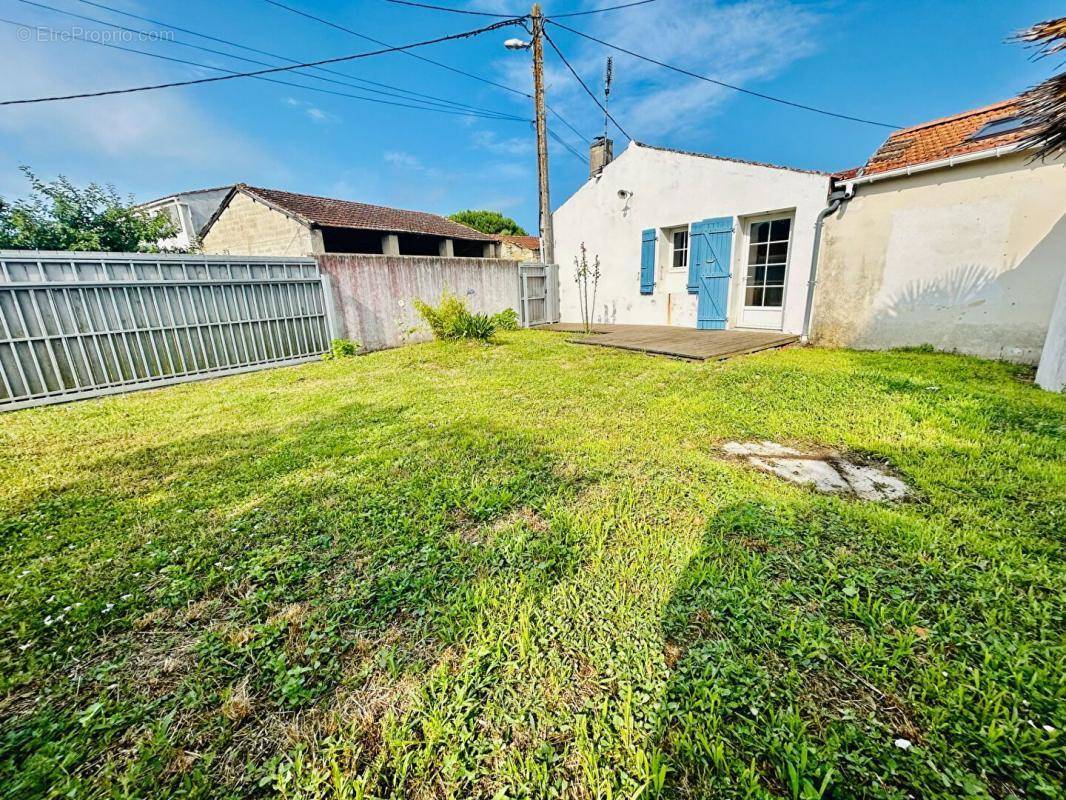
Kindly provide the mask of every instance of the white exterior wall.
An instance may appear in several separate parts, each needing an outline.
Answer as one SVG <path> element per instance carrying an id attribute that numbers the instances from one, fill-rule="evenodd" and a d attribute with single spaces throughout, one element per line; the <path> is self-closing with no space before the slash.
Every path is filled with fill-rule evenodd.
<path id="1" fill-rule="evenodd" d="M 1066 266 L 1066 159 L 1028 164 L 1026 155 L 1014 154 L 857 186 L 855 196 L 825 223 L 811 338 L 815 343 L 869 349 L 924 345 L 984 357 L 1036 364 L 1047 337 L 1050 317 Z"/>
<path id="2" fill-rule="evenodd" d="M 784 301 L 783 330 L 799 334 L 802 324 L 816 217 L 827 203 L 829 176 L 654 149 L 633 143 L 597 177 L 591 179 L 553 213 L 556 255 L 560 268 L 560 309 L 563 322 L 579 322 L 581 317 L 577 296 L 574 261 L 584 241 L 591 260 L 599 254 L 601 270 L 594 320 L 603 323 L 673 325 L 696 328 L 697 295 L 687 293 L 687 270 L 672 270 L 668 263 L 671 249 L 664 240 L 660 229 L 683 226 L 708 218 L 734 216 L 733 261 L 728 327 L 738 327 L 746 272 L 746 224 L 749 218 L 771 212 L 794 213 Z M 660 231 L 656 244 L 656 279 L 653 295 L 640 295 L 641 233 L 651 227 Z M 618 197 L 620 189 L 633 193 L 627 200 Z"/>

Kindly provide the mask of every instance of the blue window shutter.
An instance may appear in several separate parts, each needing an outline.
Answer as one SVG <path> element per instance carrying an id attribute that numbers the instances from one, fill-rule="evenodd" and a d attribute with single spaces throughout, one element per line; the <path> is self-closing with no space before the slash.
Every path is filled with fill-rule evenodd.
<path id="1" fill-rule="evenodd" d="M 699 265 L 706 259 L 706 242 L 702 228 L 704 223 L 699 222 L 691 224 L 689 235 L 688 268 L 687 290 L 689 294 L 698 294 Z"/>
<path id="2" fill-rule="evenodd" d="M 647 229 L 642 232 L 641 253 L 640 294 L 648 295 L 653 294 L 655 278 L 655 248 L 656 234 L 655 229 Z"/>

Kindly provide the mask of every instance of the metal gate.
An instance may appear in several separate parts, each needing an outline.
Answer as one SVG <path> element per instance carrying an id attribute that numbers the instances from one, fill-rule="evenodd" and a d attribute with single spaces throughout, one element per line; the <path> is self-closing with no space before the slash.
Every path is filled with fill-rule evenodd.
<path id="1" fill-rule="evenodd" d="M 328 348 L 331 334 L 329 290 L 313 259 L 111 253 L 0 251 L 0 410 L 47 404 L 313 360 Z"/>
<path id="2" fill-rule="evenodd" d="M 530 262 L 519 264 L 519 272 L 522 326 L 527 327 L 536 325 L 553 323 L 559 321 L 558 276 L 558 266 Z"/>

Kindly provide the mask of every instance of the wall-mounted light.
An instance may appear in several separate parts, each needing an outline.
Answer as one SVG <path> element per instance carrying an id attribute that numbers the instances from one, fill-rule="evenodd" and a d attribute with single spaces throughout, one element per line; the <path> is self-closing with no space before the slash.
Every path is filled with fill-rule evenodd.
<path id="1" fill-rule="evenodd" d="M 627 200 L 633 196 L 633 192 L 625 189 L 619 189 L 617 193 L 618 198 L 622 200 Z"/>

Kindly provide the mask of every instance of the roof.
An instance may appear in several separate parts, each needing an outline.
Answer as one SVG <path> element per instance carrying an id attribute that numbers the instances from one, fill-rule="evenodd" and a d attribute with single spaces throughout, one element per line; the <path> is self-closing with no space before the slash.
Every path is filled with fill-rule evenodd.
<path id="1" fill-rule="evenodd" d="M 683 155 L 743 164 L 815 175 L 826 175 L 830 174 L 821 171 L 797 168 L 769 163 L 714 155 L 654 145 L 633 140 L 633 144 L 642 148 Z"/>
<path id="2" fill-rule="evenodd" d="M 441 216 L 430 213 L 398 209 L 344 200 L 237 184 L 212 218 L 204 227 L 204 233 L 212 225 L 238 190 L 252 196 L 308 225 L 430 235 L 463 240 L 496 242 L 496 238 Z"/>
<path id="3" fill-rule="evenodd" d="M 531 251 L 539 251 L 540 247 L 540 240 L 538 236 L 518 235 L 497 235 L 501 241 L 506 242 Z"/>
<path id="4" fill-rule="evenodd" d="M 187 196 L 208 193 L 224 191 L 228 191 L 232 189 L 232 185 L 226 185 L 224 186 L 192 190 L 181 192 L 177 192 L 138 204 L 136 207 L 141 208 L 149 206 L 165 201 Z"/>
<path id="5" fill-rule="evenodd" d="M 924 123 L 894 132 L 869 159 L 860 174 L 869 175 L 945 159 L 965 154 L 979 152 L 1017 143 L 1026 138 L 1027 130 L 1023 128 L 976 140 L 970 138 L 987 123 L 1017 116 L 1019 112 L 1018 99 L 1012 99 Z"/>

